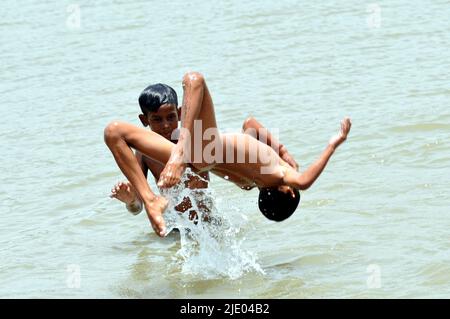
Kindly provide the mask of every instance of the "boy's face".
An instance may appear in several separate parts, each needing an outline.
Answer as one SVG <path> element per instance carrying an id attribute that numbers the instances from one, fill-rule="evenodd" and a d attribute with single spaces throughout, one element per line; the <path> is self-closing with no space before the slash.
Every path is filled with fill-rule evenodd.
<path id="1" fill-rule="evenodd" d="M 173 104 L 164 104 L 159 107 L 158 111 L 154 112 L 150 112 L 146 115 L 140 113 L 139 117 L 141 121 L 144 126 L 150 126 L 151 130 L 171 141 L 171 136 L 173 131 L 178 128 L 178 111 L 177 107 Z"/>

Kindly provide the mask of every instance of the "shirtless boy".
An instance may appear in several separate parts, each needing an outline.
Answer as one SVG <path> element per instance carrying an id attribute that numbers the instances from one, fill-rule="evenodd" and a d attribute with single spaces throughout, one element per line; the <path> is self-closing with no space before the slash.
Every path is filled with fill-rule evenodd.
<path id="1" fill-rule="evenodd" d="M 107 125 L 104 132 L 105 142 L 111 151 L 118 166 L 131 183 L 142 202 L 154 230 L 161 237 L 165 236 L 166 231 L 163 213 L 169 203 L 164 197 L 155 195 L 151 190 L 133 153 L 132 148 L 165 165 L 158 182 L 159 187 L 170 188 L 179 182 L 187 166 L 193 167 L 198 172 L 209 171 L 245 189 L 258 187 L 260 191 L 259 208 L 266 217 L 279 221 L 288 217 L 295 211 L 300 197 L 298 190 L 307 190 L 320 175 L 337 147 L 345 141 L 350 130 L 351 122 L 349 118 L 342 120 L 340 132 L 331 138 L 318 160 L 301 173 L 297 171 L 295 162 L 289 155 L 283 156 L 280 145 L 276 142 L 269 142 L 268 133 L 258 131 L 254 134 L 237 133 L 233 134 L 221 134 L 217 127 L 213 103 L 203 75 L 197 72 L 189 72 L 183 76 L 183 101 L 181 109 L 181 127 L 177 145 L 155 133 L 127 123 L 115 121 Z M 278 206 L 284 207 L 281 211 Z"/>
<path id="2" fill-rule="evenodd" d="M 173 143 L 177 143 L 176 132 L 178 128 L 179 116 L 181 111 L 178 107 L 178 99 L 175 91 L 172 87 L 159 83 L 146 87 L 139 96 L 139 103 L 142 113 L 138 115 L 143 127 L 148 127 L 154 132 L 160 135 Z M 142 202 L 131 183 L 126 181 L 116 183 L 111 190 L 110 198 L 115 198 L 125 203 L 128 211 L 136 216 L 141 212 L 143 207 Z M 136 150 L 136 158 L 146 179 L 149 170 L 157 183 L 165 164 L 159 162 L 145 155 Z M 207 171 L 199 174 L 201 179 L 194 175 L 189 176 L 185 186 L 192 189 L 208 187 L 209 175 Z M 187 196 L 183 201 L 174 208 L 181 213 L 192 208 L 192 204 Z M 189 218 L 193 220 L 197 217 L 196 212 L 191 210 Z M 204 208 L 207 212 L 207 207 L 202 207 L 201 203 L 196 203 L 198 207 Z"/>

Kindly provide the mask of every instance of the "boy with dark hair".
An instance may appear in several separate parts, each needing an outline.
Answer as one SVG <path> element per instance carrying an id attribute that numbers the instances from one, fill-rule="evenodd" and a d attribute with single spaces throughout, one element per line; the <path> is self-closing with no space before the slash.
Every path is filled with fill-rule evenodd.
<path id="1" fill-rule="evenodd" d="M 162 136 L 173 143 L 177 143 L 177 133 L 180 109 L 178 107 L 177 95 L 174 89 L 167 85 L 159 83 L 146 87 L 139 97 L 139 103 L 142 113 L 139 118 L 144 127 L 148 127 L 154 132 Z M 110 197 L 115 198 L 125 203 L 129 212 L 135 215 L 139 214 L 142 210 L 142 201 L 130 182 L 119 182 L 112 188 Z M 137 150 L 135 156 L 146 179 L 149 170 L 157 182 L 165 165 L 145 155 Z M 192 189 L 199 188 L 207 188 L 208 184 L 209 176 L 208 172 L 199 173 L 202 179 L 194 175 L 190 175 L 185 186 Z M 192 204 L 187 196 L 174 208 L 180 212 L 184 212 L 192 207 Z M 189 218 L 192 220 L 196 218 L 196 212 L 191 211 Z M 199 207 L 207 209 L 200 204 L 202 203 L 197 203 Z"/>
<path id="2" fill-rule="evenodd" d="M 105 128 L 104 135 L 105 142 L 111 151 L 119 167 L 132 184 L 142 201 L 153 228 L 158 235 L 162 237 L 166 234 L 165 222 L 162 215 L 168 204 L 168 200 L 161 196 L 156 196 L 149 187 L 136 159 L 131 151 L 131 147 L 136 149 L 155 160 L 166 164 L 160 175 L 158 186 L 164 188 L 170 188 L 178 183 L 188 165 L 200 172 L 210 171 L 219 176 L 234 183 L 244 189 L 260 188 L 260 199 L 259 206 L 263 214 L 270 219 L 279 221 L 287 218 L 296 210 L 300 197 L 298 190 L 307 190 L 320 175 L 337 147 L 345 141 L 351 127 L 350 118 L 342 120 L 340 132 L 331 138 L 318 160 L 302 173 L 297 172 L 295 162 L 288 153 L 282 154 L 280 145 L 266 130 L 259 128 L 255 134 L 220 134 L 217 128 L 213 103 L 203 75 L 197 72 L 188 72 L 183 78 L 183 104 L 181 110 L 181 126 L 178 143 L 173 143 L 156 134 L 123 122 L 112 122 Z M 276 205 L 279 200 L 283 201 L 284 210 L 280 211 Z"/>

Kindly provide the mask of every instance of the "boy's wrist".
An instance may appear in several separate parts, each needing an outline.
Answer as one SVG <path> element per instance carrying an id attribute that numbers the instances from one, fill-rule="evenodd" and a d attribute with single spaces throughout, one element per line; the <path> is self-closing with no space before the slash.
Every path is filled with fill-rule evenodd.
<path id="1" fill-rule="evenodd" d="M 334 152 L 336 150 L 336 146 L 330 143 L 329 143 L 327 147 L 327 149 L 328 149 L 332 152 Z"/>

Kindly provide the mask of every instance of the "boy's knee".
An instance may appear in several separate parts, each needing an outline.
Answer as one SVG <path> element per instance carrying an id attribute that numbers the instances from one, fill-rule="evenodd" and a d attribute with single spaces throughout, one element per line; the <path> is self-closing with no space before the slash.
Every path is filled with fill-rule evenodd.
<path id="1" fill-rule="evenodd" d="M 104 130 L 104 139 L 107 144 L 120 138 L 121 138 L 121 123 L 117 121 L 113 121 L 106 126 Z"/>
<path id="2" fill-rule="evenodd" d="M 183 83 L 184 85 L 188 84 L 195 88 L 196 87 L 201 87 L 205 84 L 205 80 L 203 75 L 201 73 L 192 71 L 193 72 L 187 72 L 183 77 Z"/>
<path id="3" fill-rule="evenodd" d="M 244 131 L 253 126 L 251 126 L 251 125 L 254 119 L 254 118 L 250 116 L 246 119 L 245 119 L 243 123 L 242 128 Z"/>

